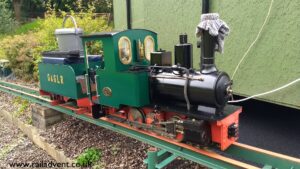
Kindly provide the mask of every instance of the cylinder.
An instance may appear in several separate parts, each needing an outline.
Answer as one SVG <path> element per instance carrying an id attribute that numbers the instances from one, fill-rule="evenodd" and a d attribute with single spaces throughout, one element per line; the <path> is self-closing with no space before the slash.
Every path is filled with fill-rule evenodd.
<path id="1" fill-rule="evenodd" d="M 186 34 L 181 34 L 179 37 L 179 44 L 175 45 L 174 49 L 175 51 L 175 65 L 179 65 L 178 64 L 182 67 L 188 68 L 189 69 L 193 67 L 192 48 L 193 47 L 192 44 L 188 43 L 188 38 Z"/>
<path id="2" fill-rule="evenodd" d="M 189 80 L 188 86 L 188 96 L 189 100 L 192 105 L 200 105 L 210 107 L 215 107 L 217 108 L 224 107 L 228 100 L 229 96 L 227 89 L 231 85 L 229 76 L 223 72 L 217 72 L 215 73 L 198 75 L 200 74 L 191 74 L 192 79 Z M 175 102 L 180 102 L 185 103 L 186 101 L 184 95 L 184 87 L 186 83 L 186 78 L 174 78 L 174 74 L 170 73 L 162 73 L 155 76 L 151 83 L 152 89 L 152 96 L 162 101 Z"/>

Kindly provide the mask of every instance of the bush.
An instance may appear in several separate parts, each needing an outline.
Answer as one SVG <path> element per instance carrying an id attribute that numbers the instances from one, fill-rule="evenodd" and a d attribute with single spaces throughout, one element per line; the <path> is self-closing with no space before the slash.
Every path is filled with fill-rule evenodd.
<path id="1" fill-rule="evenodd" d="M 38 40 L 36 38 L 34 34 L 30 33 L 31 34 L 21 35 L 9 36 L 2 40 L 0 44 L 5 55 L 10 62 L 10 64 L 9 64 L 16 76 L 21 77 L 25 80 L 30 80 L 34 76 L 32 76 L 34 68 L 34 59 L 33 57 L 35 49 L 39 46 Z"/>
<path id="2" fill-rule="evenodd" d="M 5 33 L 10 32 L 14 29 L 17 24 L 17 23 L 13 17 L 13 13 L 12 13 L 11 9 L 9 9 L 8 5 L 8 1 L 6 0 L 1 0 L 0 3 L 0 34 L 4 34 Z"/>

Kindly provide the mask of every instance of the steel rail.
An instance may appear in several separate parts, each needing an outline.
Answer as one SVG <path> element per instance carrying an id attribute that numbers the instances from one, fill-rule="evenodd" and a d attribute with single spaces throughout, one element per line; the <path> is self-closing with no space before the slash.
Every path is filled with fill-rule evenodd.
<path id="1" fill-rule="evenodd" d="M 261 168 L 296 169 L 300 169 L 300 159 L 295 158 L 265 150 L 250 146 L 238 143 L 236 143 L 224 152 L 225 155 L 217 153 L 209 149 L 204 149 L 196 148 L 190 145 L 175 142 L 169 139 L 159 136 L 154 136 L 144 131 L 138 130 L 122 123 L 116 122 L 106 118 L 94 119 L 86 115 L 80 114 L 76 114 L 75 111 L 59 106 L 54 106 L 50 104 L 50 100 L 35 94 L 25 92 L 31 88 L 23 88 L 19 85 L 4 85 L 0 80 L 0 91 L 12 94 L 21 97 L 30 101 L 75 117 L 77 118 L 94 124 L 133 138 L 148 144 L 167 151 L 176 155 L 187 159 L 208 167 L 211 168 L 221 169 L 244 168 Z M 233 159 L 235 158 L 240 160 Z"/>
<path id="2" fill-rule="evenodd" d="M 39 90 L 34 89 L 24 86 L 17 84 L 12 83 L 3 81 L 0 81 L 0 85 L 1 85 L 15 89 L 24 91 L 25 92 L 36 95 L 39 95 Z"/>
<path id="3" fill-rule="evenodd" d="M 2 88 L 8 91 L 13 92 L 19 93 L 21 95 L 20 97 L 24 96 L 31 97 L 37 99 L 42 100 L 46 102 L 49 102 L 49 104 L 51 100 L 35 94 L 27 93 L 19 89 L 15 89 L 11 87 L 3 86 L 5 85 L 0 85 L 0 91 L 1 89 Z"/>

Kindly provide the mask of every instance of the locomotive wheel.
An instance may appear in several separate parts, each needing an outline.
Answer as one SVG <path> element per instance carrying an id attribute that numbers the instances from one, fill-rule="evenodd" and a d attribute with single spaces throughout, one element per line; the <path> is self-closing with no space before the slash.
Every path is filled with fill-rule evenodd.
<path id="1" fill-rule="evenodd" d="M 156 124 L 163 121 L 162 117 L 160 115 L 153 112 L 151 112 L 147 114 L 145 119 L 145 123 L 148 124 L 159 126 L 161 126 L 160 124 Z"/>
<path id="2" fill-rule="evenodd" d="M 145 116 L 144 113 L 136 108 L 130 108 L 129 112 L 128 113 L 128 120 L 132 122 L 144 123 Z"/>
<path id="3" fill-rule="evenodd" d="M 156 122 L 155 115 L 155 114 L 151 112 L 152 113 L 148 113 L 146 116 L 146 119 L 145 120 L 146 124 L 154 124 Z"/>
<path id="4" fill-rule="evenodd" d="M 184 131 L 183 126 L 177 125 L 175 125 L 175 138 L 174 138 L 176 142 L 180 142 L 184 141 Z M 178 116 L 174 116 L 172 117 L 167 121 L 176 121 L 181 120 L 183 119 Z"/>

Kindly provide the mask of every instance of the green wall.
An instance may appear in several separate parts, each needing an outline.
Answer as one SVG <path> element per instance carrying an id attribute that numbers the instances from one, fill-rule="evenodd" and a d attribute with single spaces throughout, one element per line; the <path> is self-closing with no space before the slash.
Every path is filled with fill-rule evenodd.
<path id="1" fill-rule="evenodd" d="M 286 1 L 278 0 L 274 0 L 270 17 L 260 37 L 240 67 L 234 78 L 234 89 L 235 93 L 246 96 L 264 92 L 283 85 L 295 79 L 300 77 L 300 0 L 290 0 Z M 198 68 L 200 53 L 200 49 L 196 49 L 196 39 L 194 34 L 196 26 L 200 20 L 201 8 L 201 0 L 132 0 L 133 24 L 133 28 L 144 28 L 152 30 L 158 33 L 158 39 L 159 47 L 165 49 L 172 51 L 174 50 L 174 45 L 178 43 L 178 35 L 186 32 L 189 36 L 189 41 L 194 44 L 194 66 Z M 223 20 L 227 22 L 231 29 L 231 34 L 227 38 L 225 44 L 225 50 L 223 55 L 218 54 L 216 59 L 218 68 L 227 72 L 231 75 L 242 56 L 255 38 L 266 16 L 271 0 L 247 0 L 243 1 L 239 0 L 219 0 L 219 12 Z M 292 107 L 300 108 L 300 83 L 276 93 L 260 98 L 267 101 Z M 114 20 L 116 30 L 126 29 L 126 0 L 114 0 Z"/>

